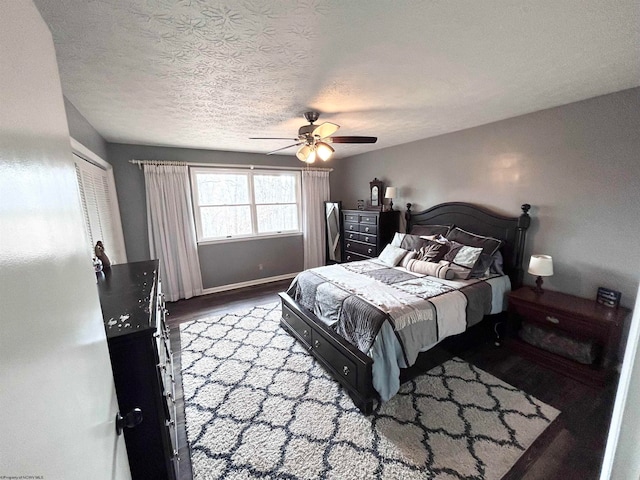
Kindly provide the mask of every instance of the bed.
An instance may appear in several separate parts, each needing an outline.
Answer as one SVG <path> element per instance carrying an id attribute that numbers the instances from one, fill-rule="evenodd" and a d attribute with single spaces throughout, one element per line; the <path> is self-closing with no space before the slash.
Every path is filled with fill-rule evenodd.
<path id="1" fill-rule="evenodd" d="M 407 232 L 421 233 L 437 225 L 454 226 L 464 231 L 501 240 L 504 275 L 487 275 L 480 279 L 452 280 L 416 274 L 400 267 L 390 268 L 379 259 L 325 267 L 303 272 L 296 278 L 288 291 L 280 294 L 282 305 L 281 326 L 299 341 L 348 392 L 357 407 L 366 414 L 372 412 L 374 400 L 391 398 L 399 386 L 399 369 L 412 366 L 418 355 L 427 355 L 429 348 L 448 336 L 461 334 L 469 327 L 479 322 L 485 315 L 501 311 L 505 292 L 522 284 L 523 273 L 522 262 L 527 229 L 530 223 L 529 204 L 522 205 L 522 214 L 516 217 L 507 217 L 471 204 L 455 202 L 441 204 L 414 214 L 409 203 L 406 212 Z M 352 303 L 353 313 L 346 315 L 347 320 L 339 323 L 328 321 L 339 303 L 343 306 Z M 409 306 L 409 297 L 429 307 L 425 310 Z M 436 301 L 425 293 L 435 291 Z M 345 308 L 340 307 L 340 315 L 344 315 Z M 400 291 L 400 300 L 394 299 Z"/>

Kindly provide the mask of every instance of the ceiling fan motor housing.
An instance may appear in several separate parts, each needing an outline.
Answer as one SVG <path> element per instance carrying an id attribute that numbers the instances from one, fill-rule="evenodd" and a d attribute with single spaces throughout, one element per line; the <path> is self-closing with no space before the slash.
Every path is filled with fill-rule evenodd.
<path id="1" fill-rule="evenodd" d="M 299 128 L 298 136 L 301 140 L 305 140 L 306 138 L 307 137 L 312 136 L 313 131 L 316 129 L 316 125 L 309 124 L 311 125 L 305 125 Z"/>
<path id="2" fill-rule="evenodd" d="M 311 123 L 313 123 L 318 120 L 319 116 L 319 112 L 312 111 L 310 112 L 305 112 L 304 115 L 305 119 Z"/>

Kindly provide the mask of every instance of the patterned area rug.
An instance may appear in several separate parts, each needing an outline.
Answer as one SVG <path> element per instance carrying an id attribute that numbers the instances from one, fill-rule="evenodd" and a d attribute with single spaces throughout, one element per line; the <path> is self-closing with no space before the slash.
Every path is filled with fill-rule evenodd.
<path id="1" fill-rule="evenodd" d="M 299 480 L 306 479 L 500 479 L 558 414 L 557 410 L 458 358 L 450 360 L 402 386 L 400 393 L 377 408 L 373 415 L 366 417 L 357 410 L 348 396 L 325 372 L 279 325 L 281 310 L 278 303 L 246 311 L 198 320 L 181 325 L 182 361 L 187 430 L 195 479 L 246 479 L 261 478 Z"/>

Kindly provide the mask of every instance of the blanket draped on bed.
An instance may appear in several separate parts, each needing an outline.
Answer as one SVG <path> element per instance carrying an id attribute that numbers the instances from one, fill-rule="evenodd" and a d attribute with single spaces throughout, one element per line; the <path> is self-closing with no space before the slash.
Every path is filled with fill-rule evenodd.
<path id="1" fill-rule="evenodd" d="M 396 393 L 399 382 L 392 378 L 390 386 L 385 376 L 399 374 L 399 368 L 405 368 L 414 364 L 419 353 L 432 347 L 445 337 L 459 333 L 479 322 L 485 315 L 491 313 L 496 302 L 492 295 L 492 284 L 481 280 L 451 281 L 413 273 L 401 268 L 390 268 L 375 259 L 316 268 L 300 273 L 294 280 L 288 292 L 291 297 L 364 353 L 372 357 L 374 361 L 374 386 L 385 401 Z M 379 382 L 385 385 L 376 385 L 376 376 Z"/>

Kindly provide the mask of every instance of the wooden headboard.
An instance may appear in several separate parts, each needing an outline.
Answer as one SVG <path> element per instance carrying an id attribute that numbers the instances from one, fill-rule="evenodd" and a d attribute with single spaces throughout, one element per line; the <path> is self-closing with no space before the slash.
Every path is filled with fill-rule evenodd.
<path id="1" fill-rule="evenodd" d="M 472 204 L 457 202 L 450 202 L 437 205 L 423 211 L 415 213 L 411 211 L 411 203 L 408 203 L 405 215 L 407 226 L 406 230 L 409 234 L 414 225 L 454 225 L 464 230 L 481 235 L 497 238 L 504 242 L 501 250 L 504 260 L 504 271 L 510 277 L 513 289 L 519 288 L 522 284 L 524 270 L 522 265 L 526 238 L 526 232 L 530 224 L 530 217 L 528 213 L 531 207 L 528 203 L 521 206 L 522 214 L 517 217 L 508 217 L 494 213 L 484 208 Z"/>

